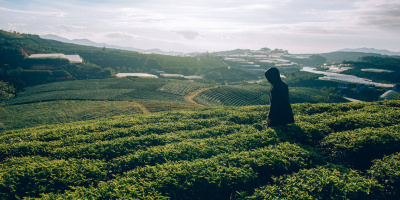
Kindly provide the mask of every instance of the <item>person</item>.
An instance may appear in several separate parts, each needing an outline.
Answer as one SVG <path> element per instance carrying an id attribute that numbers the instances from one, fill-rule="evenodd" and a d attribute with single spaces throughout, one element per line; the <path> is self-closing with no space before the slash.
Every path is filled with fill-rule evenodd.
<path id="1" fill-rule="evenodd" d="M 280 73 L 278 69 L 274 67 L 272 67 L 265 71 L 265 76 L 268 81 L 272 86 L 270 92 L 270 108 L 266 124 L 267 127 L 271 127 L 281 125 L 285 125 L 290 123 L 294 123 L 294 119 L 292 109 L 290 104 L 289 97 L 288 85 L 281 80 Z"/>

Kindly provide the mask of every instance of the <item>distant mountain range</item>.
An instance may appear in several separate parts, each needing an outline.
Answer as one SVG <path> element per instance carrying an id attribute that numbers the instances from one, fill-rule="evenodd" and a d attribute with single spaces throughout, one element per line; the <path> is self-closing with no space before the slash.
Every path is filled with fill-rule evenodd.
<path id="1" fill-rule="evenodd" d="M 373 53 L 385 55 L 396 56 L 400 56 L 400 52 L 396 52 L 385 50 L 370 48 L 358 48 L 354 49 L 347 48 L 336 51 L 337 52 L 356 52 L 369 53 Z"/>
<path id="2" fill-rule="evenodd" d="M 163 51 L 159 49 L 152 49 L 146 50 L 130 47 L 124 47 L 115 45 L 111 45 L 104 43 L 97 43 L 87 39 L 72 39 L 74 40 L 67 39 L 56 35 L 50 34 L 46 34 L 48 35 L 41 35 L 40 37 L 44 39 L 49 39 L 58 41 L 62 42 L 75 44 L 88 46 L 101 47 L 117 49 L 133 51 L 144 53 L 150 53 L 166 55 L 183 55 L 184 53 L 180 52 L 176 52 L 168 51 L 170 52 Z M 371 48 L 357 48 L 353 49 L 349 48 L 338 50 L 334 52 L 349 52 L 370 53 L 393 56 L 400 56 L 400 52 L 395 52 L 386 50 Z"/>
<path id="3" fill-rule="evenodd" d="M 74 40 L 67 39 L 56 35 L 50 34 L 46 34 L 48 35 L 41 35 L 40 38 L 54 40 L 66 43 L 70 43 L 75 44 L 88 46 L 101 47 L 124 50 L 133 51 L 144 53 L 150 53 L 166 55 L 181 55 L 185 53 L 179 52 L 170 52 L 172 51 L 166 52 L 159 49 L 154 49 L 146 50 L 130 47 L 124 47 L 115 45 L 111 45 L 104 43 L 97 43 L 87 39 L 72 39 Z"/>

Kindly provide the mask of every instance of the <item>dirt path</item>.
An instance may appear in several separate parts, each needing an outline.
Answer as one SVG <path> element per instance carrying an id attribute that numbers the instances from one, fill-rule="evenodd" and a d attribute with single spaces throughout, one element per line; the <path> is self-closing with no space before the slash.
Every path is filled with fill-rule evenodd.
<path id="1" fill-rule="evenodd" d="M 140 108 L 143 114 L 148 114 L 152 112 L 148 111 L 146 107 L 141 104 L 137 102 L 131 102 Z"/>
<path id="2" fill-rule="evenodd" d="M 184 97 L 187 102 L 192 103 L 199 106 L 203 106 L 205 105 L 199 104 L 198 103 L 194 101 L 194 97 L 201 93 L 201 92 L 211 89 L 217 88 L 219 86 L 214 86 L 212 87 L 206 88 L 202 88 L 193 92 L 192 92 L 188 94 Z"/>

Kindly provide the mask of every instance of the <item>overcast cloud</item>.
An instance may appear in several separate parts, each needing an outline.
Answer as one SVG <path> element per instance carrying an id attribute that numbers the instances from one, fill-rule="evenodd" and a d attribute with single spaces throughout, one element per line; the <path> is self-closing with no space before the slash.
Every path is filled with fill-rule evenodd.
<path id="1" fill-rule="evenodd" d="M 83 1 L 71 0 L 65 1 L 43 0 L 0 0 L 0 29 L 41 35 L 48 34 L 53 34 L 70 39 L 80 39 L 85 38 L 97 42 L 146 49 L 159 48 L 165 51 L 179 51 L 183 52 L 202 51 L 214 51 L 234 49 L 238 48 L 257 49 L 264 47 L 285 49 L 292 53 L 317 53 L 334 51 L 340 49 L 365 47 L 400 51 L 400 0 L 340 0 L 332 1 L 310 0 L 207 0 L 133 0 L 91 0 Z"/>

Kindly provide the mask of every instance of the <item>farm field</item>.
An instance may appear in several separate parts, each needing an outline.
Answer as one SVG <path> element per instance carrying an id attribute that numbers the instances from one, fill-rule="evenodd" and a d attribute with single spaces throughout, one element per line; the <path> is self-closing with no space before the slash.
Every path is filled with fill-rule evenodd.
<path id="1" fill-rule="evenodd" d="M 69 100 L 87 100 L 130 101 L 159 101 L 170 102 L 187 103 L 184 97 L 190 93 L 203 89 L 210 89 L 202 92 L 194 97 L 194 101 L 202 105 L 213 106 L 241 106 L 267 104 L 269 101 L 269 86 L 254 85 L 218 86 L 209 84 L 170 79 L 138 78 L 111 78 L 109 79 L 100 79 L 80 80 L 59 82 L 28 87 L 15 98 L 6 102 L 7 105 L 14 105 L 48 101 Z M 302 103 L 306 102 L 313 103 L 323 102 L 336 103 L 345 101 L 343 98 L 333 95 L 329 97 L 325 93 L 318 89 L 297 87 L 290 87 L 290 97 L 292 103 Z"/>
<path id="2" fill-rule="evenodd" d="M 0 131 L 25 128 L 37 126 L 87 120 L 110 117 L 112 116 L 132 114 L 139 114 L 151 112 L 156 112 L 172 110 L 197 108 L 197 106 L 187 103 L 168 102 L 158 101 L 111 101 L 71 100 L 60 100 L 56 101 L 41 102 L 17 105 L 11 105 L 3 107 L 0 107 L 0 121 L 2 124 Z"/>
<path id="3" fill-rule="evenodd" d="M 26 88 L 23 92 L 19 93 L 16 98 L 6 102 L 0 107 L 0 131 L 5 130 L 24 128 L 57 123 L 61 123 L 93 119 L 129 114 L 138 114 L 183 109 L 190 109 L 199 107 L 198 105 L 191 103 L 185 101 L 184 96 L 191 92 L 203 88 L 209 87 L 211 85 L 199 83 L 190 83 L 185 81 L 162 79 L 130 78 L 113 78 L 109 79 L 98 79 L 69 81 L 46 84 Z"/>
<path id="4" fill-rule="evenodd" d="M 170 81 L 166 79 L 138 78 L 112 78 L 108 79 L 100 79 L 80 80 L 60 82 L 40 85 L 26 88 L 23 92 L 19 93 L 17 97 L 5 103 L 10 105 L 17 104 L 23 104 L 37 102 L 60 100 L 156 100 L 178 102 L 185 102 L 184 98 L 180 95 L 164 92 L 157 91 L 157 89 L 167 84 Z"/>
<path id="5" fill-rule="evenodd" d="M 285 126 L 264 129 L 263 124 L 269 108 L 261 105 L 237 107 L 211 107 L 188 110 L 170 111 L 139 115 L 135 114 L 53 125 L 40 126 L 24 129 L 5 131 L 0 134 L 0 196 L 4 199 L 35 198 L 48 199 L 192 199 L 394 199 L 400 199 L 400 160 L 400 101 L 379 101 L 371 103 L 323 103 L 313 104 L 307 103 L 293 104 L 296 123 Z"/>
<path id="6" fill-rule="evenodd" d="M 225 86 L 169 79 L 137 78 L 112 78 L 108 79 L 98 79 L 67 81 L 28 87 L 15 98 L 5 102 L 0 108 L 0 130 L 7 130 L 31 127 L 42 125 L 87 120 L 119 115 L 148 113 L 172 110 L 197 108 L 201 106 L 233 106 L 264 105 L 269 103 L 269 87 L 256 85 L 236 86 Z M 298 103 L 307 102 L 311 103 L 324 102 L 328 98 L 318 89 L 293 87 L 290 91 L 291 103 Z M 345 100 L 331 97 L 329 102 L 341 102 Z"/>
<path id="7" fill-rule="evenodd" d="M 269 104 L 269 87 L 256 85 L 251 85 L 249 86 L 221 86 L 202 92 L 194 98 L 195 101 L 203 105 L 212 106 L 239 106 L 258 105 L 262 105 Z M 306 102 L 311 103 L 319 103 L 321 102 L 332 103 L 347 102 L 343 98 L 335 95 L 324 94 L 321 90 L 312 88 L 295 87 L 291 87 L 289 91 L 290 103 L 302 103 Z"/>

